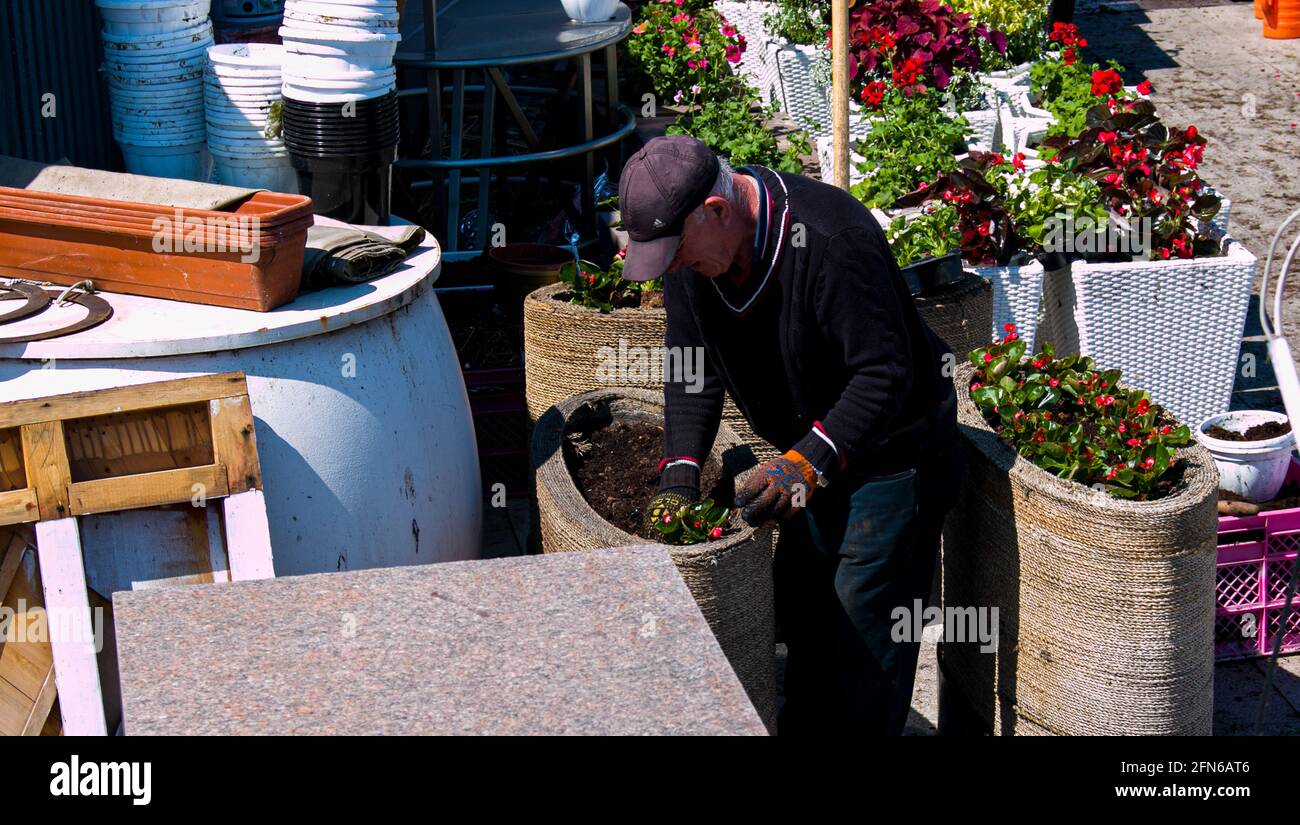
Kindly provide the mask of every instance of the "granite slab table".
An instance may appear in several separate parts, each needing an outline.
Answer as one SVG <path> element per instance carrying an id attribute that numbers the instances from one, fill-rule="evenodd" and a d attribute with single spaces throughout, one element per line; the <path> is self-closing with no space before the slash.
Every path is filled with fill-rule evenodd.
<path id="1" fill-rule="evenodd" d="M 116 593 L 113 601 L 127 735 L 274 734 L 764 734 L 765 729 L 663 546 L 645 546 L 588 552 L 460 562 Z"/>

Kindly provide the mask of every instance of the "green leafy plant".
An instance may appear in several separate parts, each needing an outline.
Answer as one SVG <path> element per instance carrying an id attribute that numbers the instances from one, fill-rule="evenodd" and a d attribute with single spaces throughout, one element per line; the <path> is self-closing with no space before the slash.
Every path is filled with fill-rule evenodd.
<path id="1" fill-rule="evenodd" d="M 858 144 L 856 149 L 863 159 L 857 166 L 867 177 L 852 187 L 852 194 L 869 207 L 892 208 L 899 197 L 916 189 L 918 184 L 932 180 L 940 173 L 951 171 L 957 167 L 956 154 L 964 151 L 969 123 L 960 116 L 954 117 L 942 111 L 940 95 L 932 90 L 910 95 L 896 89 L 885 93 L 881 115 L 873 120 L 871 131 Z"/>
<path id="2" fill-rule="evenodd" d="M 747 87 L 745 93 L 689 109 L 667 128 L 666 133 L 690 135 L 704 143 L 735 166 L 754 164 L 768 166 L 780 171 L 798 173 L 804 168 L 800 156 L 812 153 L 812 148 L 806 133 L 799 131 L 788 136 L 786 148 L 782 148 L 775 134 L 764 124 L 780 106 L 776 101 L 763 108 L 757 108 L 757 95 Z"/>
<path id="3" fill-rule="evenodd" d="M 1054 241 L 1063 238 L 1062 231 L 1070 227 L 1105 227 L 1107 220 L 1107 211 L 1101 200 L 1101 189 L 1092 179 L 1076 173 L 1069 166 L 1057 163 L 1047 165 L 1035 171 L 1003 178 L 1007 185 L 1006 207 L 1022 248 L 1035 254 L 1060 251 Z"/>
<path id="4" fill-rule="evenodd" d="M 716 505 L 713 500 L 707 498 L 696 502 L 684 505 L 675 512 L 666 514 L 655 526 L 663 543 L 673 545 L 691 545 L 721 538 L 726 534 L 731 513 L 730 509 Z"/>
<path id="5" fill-rule="evenodd" d="M 921 213 L 910 220 L 904 215 L 894 219 L 886 231 L 886 236 L 899 266 L 904 267 L 926 258 L 941 257 L 959 248 L 960 244 L 957 210 L 951 204 L 927 206 Z"/>
<path id="6" fill-rule="evenodd" d="M 1073 137 L 1085 129 L 1088 110 L 1109 98 L 1120 100 L 1130 99 L 1135 96 L 1124 89 L 1120 72 L 1122 67 L 1115 60 L 1109 60 L 1105 68 L 1078 60 L 1077 50 L 1087 45 L 1087 40 L 1079 35 L 1077 27 L 1072 24 L 1056 23 L 1049 37 L 1049 57 L 1034 64 L 1030 70 L 1031 94 L 1054 116 L 1046 135 Z"/>
<path id="7" fill-rule="evenodd" d="M 641 303 L 643 293 L 661 289 L 661 280 L 642 282 L 626 281 L 622 275 L 626 250 L 621 250 L 609 267 L 604 269 L 589 261 L 577 261 L 566 263 L 561 269 L 559 279 L 569 287 L 569 303 L 599 310 L 606 314 L 616 308 L 639 307 Z"/>
<path id="8" fill-rule="evenodd" d="M 800 45 L 824 45 L 827 41 L 828 24 L 827 19 L 831 4 L 828 0 L 779 0 L 772 9 L 764 14 L 763 23 L 766 31 L 778 38 Z"/>
<path id="9" fill-rule="evenodd" d="M 1026 359 L 1026 345 L 1008 323 L 1004 339 L 968 353 L 975 370 L 969 389 L 970 397 L 1001 439 L 1027 460 L 1065 480 L 1093 486 L 1115 497 L 1148 501 L 1166 495 L 1173 483 L 1169 475 L 1176 462 L 1176 449 L 1190 443 L 1190 428 L 1175 421 L 1142 390 L 1120 387 L 1121 370 L 1099 370 L 1091 357 L 1075 355 L 1057 359 L 1051 344 L 1044 344 L 1042 351 Z"/>

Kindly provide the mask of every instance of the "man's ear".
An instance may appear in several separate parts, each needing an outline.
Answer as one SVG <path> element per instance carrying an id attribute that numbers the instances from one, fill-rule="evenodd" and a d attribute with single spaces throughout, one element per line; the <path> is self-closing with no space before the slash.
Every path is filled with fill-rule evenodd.
<path id="1" fill-rule="evenodd" d="M 708 209 L 713 212 L 718 219 L 724 221 L 726 220 L 732 208 L 732 204 L 722 197 L 714 195 L 707 197 L 703 205 Z"/>

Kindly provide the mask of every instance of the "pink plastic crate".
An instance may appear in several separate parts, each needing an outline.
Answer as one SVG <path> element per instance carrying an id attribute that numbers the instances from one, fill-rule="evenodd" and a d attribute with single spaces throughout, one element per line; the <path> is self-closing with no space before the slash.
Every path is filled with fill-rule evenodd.
<path id="1" fill-rule="evenodd" d="M 1283 616 L 1286 594 L 1300 551 L 1300 507 L 1266 512 L 1246 517 L 1219 517 L 1216 601 L 1216 658 L 1222 660 L 1268 655 Z M 1299 594 L 1293 601 L 1282 642 L 1282 654 L 1300 652 L 1300 598 Z M 1286 480 L 1300 482 L 1300 460 L 1293 456 Z"/>

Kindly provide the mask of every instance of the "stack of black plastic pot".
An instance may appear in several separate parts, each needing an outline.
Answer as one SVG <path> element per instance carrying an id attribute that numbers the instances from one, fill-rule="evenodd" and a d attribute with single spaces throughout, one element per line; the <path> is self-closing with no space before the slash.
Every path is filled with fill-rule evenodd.
<path id="1" fill-rule="evenodd" d="M 357 224 L 380 225 L 389 223 L 391 168 L 395 160 L 399 138 L 398 100 L 392 58 L 399 39 L 396 0 L 350 0 L 345 4 L 325 4 L 303 0 L 288 0 L 280 33 L 284 43 L 282 135 L 299 179 L 300 192 L 313 198 L 315 213 Z"/>
<path id="2" fill-rule="evenodd" d="M 351 223 L 378 225 L 387 223 L 390 212 L 391 165 L 395 161 L 399 136 L 397 92 L 392 91 L 380 97 L 342 103 L 315 103 L 283 98 L 283 138 L 299 176 L 300 192 L 313 198 L 317 213 Z"/>

